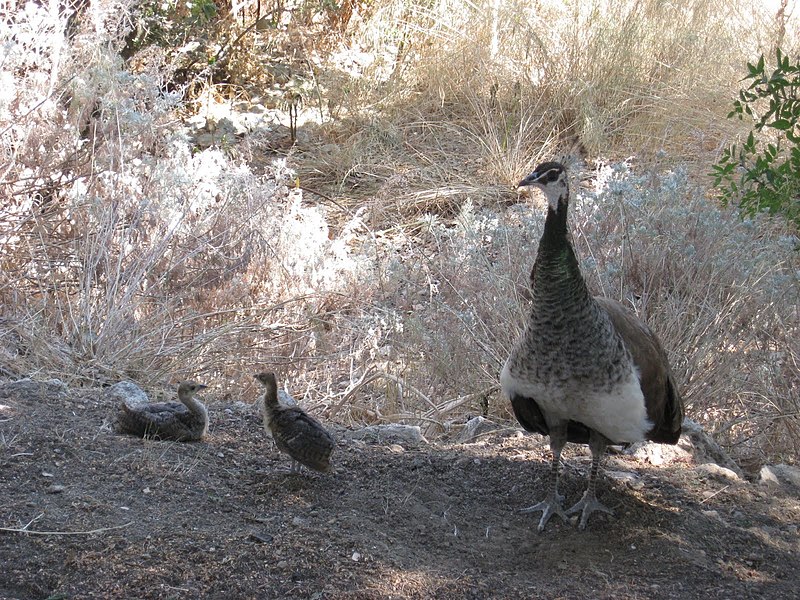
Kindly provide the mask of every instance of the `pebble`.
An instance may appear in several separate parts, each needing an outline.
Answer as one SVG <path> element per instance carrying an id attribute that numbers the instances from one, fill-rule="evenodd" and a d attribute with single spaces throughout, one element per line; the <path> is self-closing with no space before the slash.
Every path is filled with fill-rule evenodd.
<path id="1" fill-rule="evenodd" d="M 351 557 L 352 560 L 356 562 L 358 562 L 361 558 L 361 557 L 360 553 L 356 552 L 354 552 Z"/>
<path id="2" fill-rule="evenodd" d="M 277 568 L 281 568 L 282 569 L 288 567 L 288 564 L 286 560 L 280 560 L 276 565 Z"/>
<path id="3" fill-rule="evenodd" d="M 739 481 L 741 479 L 737 473 L 731 469 L 712 463 L 703 463 L 695 467 L 695 471 L 699 473 L 714 477 L 731 481 Z"/>
<path id="4" fill-rule="evenodd" d="M 61 493 L 65 490 L 65 486 L 60 484 L 52 484 L 47 488 L 47 492 L 51 494 L 54 494 Z"/>

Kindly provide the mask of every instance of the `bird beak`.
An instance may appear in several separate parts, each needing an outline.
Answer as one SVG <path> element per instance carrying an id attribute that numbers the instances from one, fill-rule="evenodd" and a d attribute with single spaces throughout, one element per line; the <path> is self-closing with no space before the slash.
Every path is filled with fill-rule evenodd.
<path id="1" fill-rule="evenodd" d="M 201 390 L 208 388 L 208 386 L 203 384 L 197 384 L 198 391 Z"/>
<path id="2" fill-rule="evenodd" d="M 517 187 L 524 187 L 532 185 L 538 183 L 538 180 L 541 178 L 542 174 L 536 171 L 531 173 L 517 184 Z"/>

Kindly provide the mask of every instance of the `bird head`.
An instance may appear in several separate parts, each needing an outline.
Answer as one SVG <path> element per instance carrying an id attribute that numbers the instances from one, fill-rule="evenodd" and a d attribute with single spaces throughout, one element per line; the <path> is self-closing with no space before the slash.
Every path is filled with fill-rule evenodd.
<path id="1" fill-rule="evenodd" d="M 191 381 L 184 381 L 179 384 L 178 391 L 178 395 L 191 396 L 202 390 L 207 388 L 208 386 Z"/>
<path id="2" fill-rule="evenodd" d="M 542 191 L 547 199 L 549 207 L 554 211 L 557 211 L 560 205 L 567 202 L 568 196 L 568 186 L 566 169 L 561 163 L 549 161 L 541 164 L 531 173 L 519 182 L 517 187 L 525 187 L 532 186 L 536 187 Z"/>
<path id="3" fill-rule="evenodd" d="M 277 389 L 277 383 L 276 378 L 274 373 L 270 372 L 261 372 L 254 375 L 254 378 L 267 388 Z"/>

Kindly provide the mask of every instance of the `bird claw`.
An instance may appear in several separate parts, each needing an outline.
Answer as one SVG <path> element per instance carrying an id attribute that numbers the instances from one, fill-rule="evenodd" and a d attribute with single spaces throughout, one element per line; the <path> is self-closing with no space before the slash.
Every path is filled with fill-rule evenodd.
<path id="1" fill-rule="evenodd" d="M 589 516 L 592 512 L 599 511 L 604 512 L 613 516 L 613 511 L 603 504 L 598 501 L 594 493 L 591 493 L 587 490 L 579 501 L 573 506 L 566 511 L 565 515 L 570 515 L 581 511 L 581 516 L 578 527 L 582 530 L 585 529 Z"/>
<path id="2" fill-rule="evenodd" d="M 550 518 L 555 514 L 559 516 L 566 522 L 567 518 L 562 505 L 563 496 L 559 495 L 551 495 L 550 497 L 532 506 L 526 508 L 520 509 L 520 513 L 528 513 L 542 511 L 542 515 L 537 528 L 539 532 L 542 532 Z"/>

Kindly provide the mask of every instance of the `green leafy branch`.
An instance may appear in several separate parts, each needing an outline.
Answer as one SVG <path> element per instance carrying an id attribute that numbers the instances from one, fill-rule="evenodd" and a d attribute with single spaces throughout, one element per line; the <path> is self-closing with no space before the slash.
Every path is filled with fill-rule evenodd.
<path id="1" fill-rule="evenodd" d="M 776 53 L 776 67 L 769 73 L 763 54 L 756 64 L 747 63 L 748 74 L 742 81 L 750 81 L 749 87 L 741 90 L 727 118 L 752 119 L 753 127 L 744 143 L 735 143 L 724 150 L 718 163 L 711 168 L 715 186 L 721 191 L 723 204 L 736 203 L 742 216 L 750 216 L 763 211 L 783 215 L 796 225 L 800 225 L 800 103 L 800 63 L 793 63 L 778 49 Z M 765 108 L 762 115 L 758 111 Z"/>

